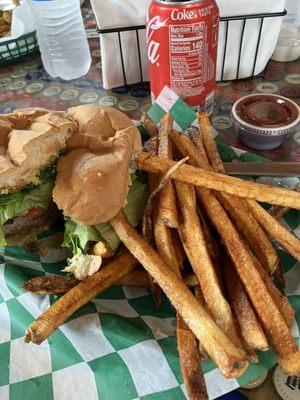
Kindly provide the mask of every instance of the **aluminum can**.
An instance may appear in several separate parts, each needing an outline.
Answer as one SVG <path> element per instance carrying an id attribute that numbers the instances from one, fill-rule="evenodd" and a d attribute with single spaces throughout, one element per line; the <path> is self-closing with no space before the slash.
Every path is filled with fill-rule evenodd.
<path id="1" fill-rule="evenodd" d="M 147 39 L 151 94 L 154 102 L 166 85 L 192 106 L 199 106 L 199 110 L 206 111 L 211 114 L 213 110 L 215 86 L 215 78 L 217 55 L 219 16 L 219 10 L 214 0 L 198 0 L 172 1 L 152 0 L 147 15 Z"/>

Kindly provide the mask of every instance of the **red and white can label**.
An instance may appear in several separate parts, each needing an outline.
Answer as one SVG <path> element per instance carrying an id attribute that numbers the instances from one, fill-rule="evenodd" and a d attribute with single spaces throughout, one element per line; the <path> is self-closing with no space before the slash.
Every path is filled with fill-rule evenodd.
<path id="1" fill-rule="evenodd" d="M 166 2 L 158 0 L 153 0 L 148 11 L 147 20 L 147 40 L 151 90 L 154 101 L 166 84 L 170 88 L 192 106 L 197 106 L 211 113 L 213 108 L 215 83 L 219 13 L 215 1 L 207 0 L 193 0 L 182 2 Z"/>

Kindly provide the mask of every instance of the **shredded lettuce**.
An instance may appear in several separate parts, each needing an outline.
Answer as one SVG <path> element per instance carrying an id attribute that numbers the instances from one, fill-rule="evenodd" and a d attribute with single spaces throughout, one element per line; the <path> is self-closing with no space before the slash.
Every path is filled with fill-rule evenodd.
<path id="1" fill-rule="evenodd" d="M 109 223 L 100 224 L 91 226 L 86 225 L 76 222 L 70 218 L 66 218 L 64 239 L 63 246 L 67 247 L 71 247 L 75 256 L 86 252 L 86 247 L 88 242 L 98 242 L 104 239 L 109 245 L 114 252 L 120 244 L 120 240 L 115 232 Z M 132 185 L 129 190 L 126 208 L 125 206 L 124 211 L 132 225 L 136 226 L 141 218 L 147 202 L 148 194 L 147 184 L 143 182 L 134 174 L 131 176 L 132 180 Z"/>
<path id="2" fill-rule="evenodd" d="M 43 183 L 37 186 L 32 188 L 28 187 L 22 190 L 17 191 L 12 193 L 6 194 L 0 196 L 0 246 L 5 246 L 6 244 L 5 237 L 3 229 L 3 224 L 7 221 L 17 216 L 21 216 L 26 214 L 31 208 L 36 207 L 40 207 L 46 209 L 52 200 L 52 192 L 54 184 L 54 180 L 49 179 Z"/>

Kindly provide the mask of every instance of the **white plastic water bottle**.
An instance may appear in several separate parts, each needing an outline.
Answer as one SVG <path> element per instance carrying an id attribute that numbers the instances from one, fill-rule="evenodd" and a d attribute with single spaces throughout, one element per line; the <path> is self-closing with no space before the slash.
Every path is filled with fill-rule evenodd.
<path id="1" fill-rule="evenodd" d="M 32 11 L 35 21 L 38 41 L 44 66 L 48 74 L 53 77 L 59 77 L 66 80 L 76 79 L 86 74 L 90 68 L 91 62 L 91 57 L 85 30 L 81 13 L 79 0 L 27 0 Z"/>

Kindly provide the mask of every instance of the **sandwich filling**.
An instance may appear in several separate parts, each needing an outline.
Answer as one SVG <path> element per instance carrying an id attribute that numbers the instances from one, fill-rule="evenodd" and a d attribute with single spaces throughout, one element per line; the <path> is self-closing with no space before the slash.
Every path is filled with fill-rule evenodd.
<path id="1" fill-rule="evenodd" d="M 65 113 L 49 111 L 44 109 L 33 109 L 15 110 L 12 114 L 0 115 L 0 246 L 5 246 L 8 238 L 18 234 L 19 243 L 22 243 L 22 234 L 28 235 L 35 226 L 37 232 L 55 213 L 55 209 L 52 205 L 52 191 L 55 183 L 56 167 L 56 159 L 65 147 L 67 140 L 77 128 L 76 124 L 68 119 Z"/>

